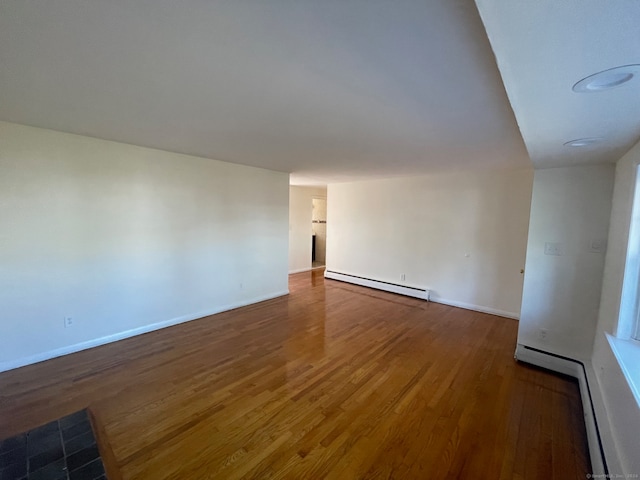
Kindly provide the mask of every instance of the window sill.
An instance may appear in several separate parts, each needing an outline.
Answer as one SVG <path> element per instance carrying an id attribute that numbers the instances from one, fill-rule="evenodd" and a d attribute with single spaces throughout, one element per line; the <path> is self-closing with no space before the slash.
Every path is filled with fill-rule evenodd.
<path id="1" fill-rule="evenodd" d="M 632 340 L 623 340 L 608 334 L 606 334 L 608 340 L 614 354 L 633 393 L 639 408 L 640 406 L 640 342 Z"/>

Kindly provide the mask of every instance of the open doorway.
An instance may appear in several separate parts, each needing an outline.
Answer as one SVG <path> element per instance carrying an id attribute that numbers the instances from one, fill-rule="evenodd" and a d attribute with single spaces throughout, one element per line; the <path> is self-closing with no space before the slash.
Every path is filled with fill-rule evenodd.
<path id="1" fill-rule="evenodd" d="M 321 265 L 326 263 L 326 223 L 318 223 L 326 220 L 326 208 L 327 191 L 326 187 L 313 186 L 290 186 L 289 199 L 289 274 L 309 271 L 315 266 L 312 262 L 312 249 L 313 238 L 318 242 L 316 254 L 317 268 L 322 269 Z M 315 208 L 313 203 L 315 198 L 324 201 Z M 318 222 L 313 224 L 314 219 Z M 318 236 L 313 237 L 314 233 Z"/>
<path id="2" fill-rule="evenodd" d="M 312 198 L 312 268 L 321 268 L 325 266 L 326 262 L 326 243 L 327 203 L 326 198 Z"/>

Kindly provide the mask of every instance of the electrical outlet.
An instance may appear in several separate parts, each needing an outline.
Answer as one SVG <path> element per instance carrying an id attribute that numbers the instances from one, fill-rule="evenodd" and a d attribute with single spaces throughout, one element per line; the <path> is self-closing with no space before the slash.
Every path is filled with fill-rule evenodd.
<path id="1" fill-rule="evenodd" d="M 406 280 L 406 276 L 405 274 L 401 274 L 401 281 L 405 281 Z"/>
<path id="2" fill-rule="evenodd" d="M 564 244 L 560 243 L 546 242 L 544 246 L 544 254 L 546 255 L 561 256 L 565 254 L 564 249 Z"/>
<path id="3" fill-rule="evenodd" d="M 542 327 L 539 331 L 539 339 L 541 340 L 545 340 L 547 337 L 548 332 L 547 329 L 543 328 Z"/>
<path id="4" fill-rule="evenodd" d="M 606 249 L 606 240 L 604 239 L 591 239 L 590 242 L 589 247 L 589 251 L 593 253 L 604 253 Z"/>
<path id="5" fill-rule="evenodd" d="M 64 320 L 64 327 L 67 328 L 72 327 L 74 323 L 72 317 L 65 317 Z"/>

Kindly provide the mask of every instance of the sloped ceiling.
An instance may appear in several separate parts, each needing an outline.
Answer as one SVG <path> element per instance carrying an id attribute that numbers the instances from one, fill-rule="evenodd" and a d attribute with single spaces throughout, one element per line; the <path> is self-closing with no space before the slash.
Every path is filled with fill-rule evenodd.
<path id="1" fill-rule="evenodd" d="M 531 165 L 474 0 L 325 0 L 246 0 L 240 1 L 180 0 L 7 0 L 0 3 L 0 120 L 25 124 L 292 173 L 295 183 L 321 183 L 472 168 L 521 168 Z M 556 112 L 540 107 L 525 83 L 511 97 L 522 112 L 535 103 L 535 112 L 519 115 L 531 154 L 542 164 L 556 151 L 546 145 L 583 131 L 556 133 Z M 513 10 L 524 2 L 496 2 L 500 7 L 483 8 L 499 38 L 498 50 L 510 65 L 518 47 L 505 49 L 503 36 L 520 36 L 517 26 L 501 24 L 518 16 Z M 565 74 L 567 82 L 600 66 L 594 59 Z M 530 37 L 521 62 L 546 56 Z M 520 73 L 504 75 L 508 85 L 522 81 Z M 531 12 L 543 16 L 542 9 L 531 5 L 554 3 L 529 1 Z M 546 115 L 551 125 L 530 127 Z M 632 136 L 626 132 L 618 137 L 626 147 Z M 563 114 L 579 118 L 583 110 Z M 630 115 L 633 105 L 619 105 Z M 564 77 L 560 64 L 554 73 Z M 536 28 L 546 28 L 542 19 Z"/>
<path id="2" fill-rule="evenodd" d="M 592 74 L 615 67 L 632 64 L 640 64 L 640 3 L 636 0 L 617 0 L 613 2 L 598 0 L 541 0 L 511 1 L 477 0 L 477 5 L 496 56 L 498 65 L 530 157 L 536 168 L 608 162 L 616 161 L 637 141 L 640 134 L 640 77 L 614 89 L 589 93 L 576 93 L 571 89 L 575 83 Z M 580 148 L 565 146 L 566 141 L 590 137 L 600 139 L 599 143 Z"/>

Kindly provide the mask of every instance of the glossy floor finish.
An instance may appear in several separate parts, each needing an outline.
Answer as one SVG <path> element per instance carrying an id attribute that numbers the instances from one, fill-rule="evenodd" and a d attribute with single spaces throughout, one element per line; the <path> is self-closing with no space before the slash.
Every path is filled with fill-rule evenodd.
<path id="1" fill-rule="evenodd" d="M 0 437 L 8 437 L 89 406 L 109 479 L 356 478 L 422 479 L 427 478 L 515 479 L 582 478 L 590 471 L 578 386 L 570 379 L 514 362 L 517 321 L 322 279 L 322 270 L 290 276 L 290 295 L 17 370 L 0 374 Z"/>

